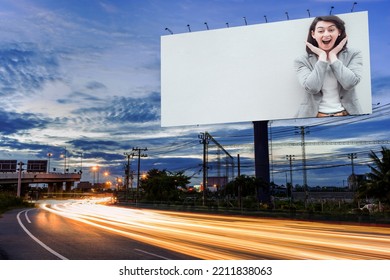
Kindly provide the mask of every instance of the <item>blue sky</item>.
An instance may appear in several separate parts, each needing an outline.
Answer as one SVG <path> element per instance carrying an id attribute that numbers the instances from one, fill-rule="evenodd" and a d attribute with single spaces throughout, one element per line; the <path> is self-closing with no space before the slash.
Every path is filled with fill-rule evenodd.
<path id="1" fill-rule="evenodd" d="M 257 24 L 287 20 L 286 11 L 290 20 L 308 17 L 308 10 L 312 16 L 328 14 L 333 5 L 332 14 L 349 13 L 354 1 L 314 1 L 196 0 L 127 0 L 110 1 L 80 0 L 57 1 L 45 0 L 0 0 L 0 158 L 21 160 L 34 159 L 47 159 L 47 154 L 52 152 L 51 166 L 63 171 L 65 160 L 59 156 L 67 150 L 67 163 L 70 169 L 79 169 L 82 161 L 83 169 L 83 180 L 92 180 L 91 166 L 99 165 L 102 171 L 109 171 L 111 180 L 124 175 L 125 153 L 132 152 L 133 147 L 148 147 L 147 158 L 141 159 L 141 170 L 146 171 L 152 168 L 166 169 L 172 171 L 186 170 L 195 185 L 201 182 L 202 147 L 199 143 L 198 134 L 207 131 L 234 157 L 240 154 L 243 174 L 253 175 L 253 123 L 245 123 L 165 128 L 160 127 L 160 37 L 169 35 L 166 27 L 175 34 L 188 32 L 188 24 L 193 32 L 206 30 L 205 21 L 211 29 L 245 25 L 244 16 L 248 24 Z M 348 153 L 357 153 L 355 173 L 367 173 L 368 154 L 370 150 L 379 151 L 382 145 L 325 145 L 324 142 L 389 140 L 390 108 L 390 71 L 388 54 L 390 43 L 388 32 L 390 26 L 389 1 L 374 1 L 357 1 L 353 11 L 368 11 L 370 32 L 371 73 L 374 110 L 371 116 L 347 118 L 333 122 L 314 120 L 308 126 L 307 141 L 324 143 L 306 146 L 309 185 L 343 185 L 351 170 Z M 288 143 L 299 143 L 300 138 L 295 127 L 302 125 L 297 120 L 269 122 L 271 177 L 277 184 L 285 183 L 288 170 L 286 155 L 294 155 L 294 183 L 302 184 L 301 161 L 301 147 Z M 217 160 L 218 156 L 211 149 L 210 160 Z M 218 171 L 214 168 L 209 174 L 216 176 Z M 136 160 L 132 159 L 132 168 L 136 169 Z"/>

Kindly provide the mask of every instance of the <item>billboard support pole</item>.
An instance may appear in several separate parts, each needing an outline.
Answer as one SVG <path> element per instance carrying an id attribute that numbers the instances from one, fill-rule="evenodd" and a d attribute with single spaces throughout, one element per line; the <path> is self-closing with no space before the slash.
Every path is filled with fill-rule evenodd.
<path id="1" fill-rule="evenodd" d="M 258 199 L 263 202 L 267 203 L 270 202 L 270 172 L 269 159 L 268 136 L 268 120 L 266 121 L 253 121 L 254 133 L 254 145 L 255 167 L 255 174 L 256 178 L 261 180 L 264 184 L 258 193 Z"/>

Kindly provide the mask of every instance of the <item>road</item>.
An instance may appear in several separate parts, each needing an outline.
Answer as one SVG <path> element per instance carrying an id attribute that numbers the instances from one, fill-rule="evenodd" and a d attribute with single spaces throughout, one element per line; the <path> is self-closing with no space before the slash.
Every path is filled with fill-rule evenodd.
<path id="1" fill-rule="evenodd" d="M 345 259 L 371 260 L 390 259 L 390 227 L 286 220 L 276 219 L 216 215 L 128 208 L 103 205 L 93 200 L 75 200 L 62 202 L 43 201 L 39 208 L 9 212 L 0 219 L 0 251 L 5 259 L 73 259 L 77 260 L 124 259 L 169 259 L 173 260 L 190 259 L 227 260 L 292 259 L 296 260 L 307 259 L 313 260 L 320 259 L 330 260 Z"/>
<path id="2" fill-rule="evenodd" d="M 82 219 L 74 219 L 64 216 L 65 213 L 58 213 L 44 209 L 50 205 L 53 209 L 63 209 L 75 207 L 77 206 L 80 211 L 91 211 L 91 208 L 98 208 L 105 207 L 101 205 L 94 205 L 89 201 L 75 201 L 62 204 L 54 201 L 42 205 L 38 208 L 13 210 L 6 213 L 0 219 L 0 259 L 19 260 L 54 260 L 58 259 L 83 260 L 120 260 L 131 259 L 140 260 L 193 259 L 193 257 L 146 244 L 116 233 L 111 230 L 105 230 L 100 226 L 94 226 L 87 224 Z M 105 206 L 110 211 L 110 207 Z"/>

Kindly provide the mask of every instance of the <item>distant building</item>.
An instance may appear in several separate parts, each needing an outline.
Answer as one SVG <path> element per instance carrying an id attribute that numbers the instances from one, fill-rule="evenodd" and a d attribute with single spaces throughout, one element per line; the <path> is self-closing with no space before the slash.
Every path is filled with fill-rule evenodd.
<path id="1" fill-rule="evenodd" d="M 216 191 L 219 189 L 223 188 L 227 185 L 228 181 L 228 178 L 225 176 L 214 176 L 212 177 L 208 177 L 207 180 L 208 189 Z"/>
<path id="2" fill-rule="evenodd" d="M 82 181 L 78 183 L 77 188 L 83 191 L 91 191 L 91 190 L 93 186 L 89 181 Z"/>
<path id="3" fill-rule="evenodd" d="M 364 174 L 351 174 L 348 178 L 348 187 L 350 191 L 356 191 L 361 184 L 365 181 L 367 180 L 367 176 Z"/>

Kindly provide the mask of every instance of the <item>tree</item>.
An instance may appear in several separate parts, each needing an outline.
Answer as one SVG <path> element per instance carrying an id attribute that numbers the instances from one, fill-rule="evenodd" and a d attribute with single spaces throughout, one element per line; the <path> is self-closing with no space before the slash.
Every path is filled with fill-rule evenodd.
<path id="1" fill-rule="evenodd" d="M 178 187 L 185 187 L 189 182 L 189 177 L 184 175 L 183 171 L 173 173 L 166 170 L 151 169 L 140 181 L 141 187 L 144 191 L 145 199 L 153 201 L 155 200 L 166 201 L 174 201 L 178 199 L 179 195 Z"/>
<path id="2" fill-rule="evenodd" d="M 226 185 L 226 194 L 229 195 L 237 196 L 241 195 L 242 197 L 249 196 L 257 196 L 260 190 L 261 191 L 264 187 L 264 185 L 261 180 L 252 176 L 242 175 L 240 175 Z"/>
<path id="3" fill-rule="evenodd" d="M 375 152 L 371 151 L 369 155 L 374 164 L 368 165 L 371 171 L 371 172 L 367 174 L 367 181 L 359 187 L 358 192 L 358 198 L 370 197 L 375 198 L 383 202 L 390 203 L 390 150 L 384 146 L 380 152 L 381 156 L 380 158 Z"/>

